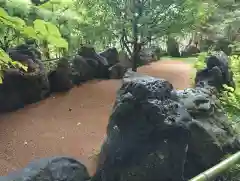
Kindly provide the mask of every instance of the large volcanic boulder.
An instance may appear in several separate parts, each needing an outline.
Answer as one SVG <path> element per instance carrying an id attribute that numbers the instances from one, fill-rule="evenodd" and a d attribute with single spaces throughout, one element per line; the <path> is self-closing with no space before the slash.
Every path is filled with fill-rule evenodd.
<path id="1" fill-rule="evenodd" d="M 198 87 L 202 87 L 206 88 L 209 87 L 213 87 L 217 89 L 218 90 L 220 90 L 224 84 L 226 84 L 231 87 L 235 88 L 235 84 L 233 78 L 233 74 L 229 67 L 228 62 L 229 60 L 227 56 L 224 52 L 220 51 L 218 52 L 214 52 L 207 57 L 206 62 L 207 66 L 205 69 L 201 70 L 200 70 L 196 73 L 195 82 L 196 86 Z"/>
<path id="2" fill-rule="evenodd" d="M 189 128 L 191 133 L 191 137 L 188 146 L 187 158 L 186 160 L 184 176 L 188 179 L 198 174 L 220 162 L 225 155 L 230 153 L 234 153 L 240 149 L 240 139 L 236 136 L 237 134 L 232 128 L 221 106 L 220 102 L 212 91 L 211 89 L 200 88 L 198 87 L 194 89 L 193 88 L 187 89 L 178 92 L 178 97 L 180 102 L 186 109 L 193 119 L 191 126 Z"/>
<path id="3" fill-rule="evenodd" d="M 89 65 L 94 69 L 95 75 L 94 77 L 97 78 L 102 79 L 107 78 L 109 77 L 108 72 L 109 65 L 108 62 L 105 57 L 101 56 L 100 55 L 96 53 L 95 49 L 92 47 L 83 46 L 79 49 L 78 54 L 81 56 L 87 61 L 88 65 Z"/>
<path id="4" fill-rule="evenodd" d="M 123 181 L 127 180 L 134 181 L 148 181 L 146 180 L 156 181 L 160 180 L 167 181 L 167 180 L 178 181 L 183 180 L 183 167 L 186 157 L 188 143 L 190 138 L 189 125 L 191 121 L 191 117 L 181 104 L 175 101 L 176 97 L 171 84 L 167 81 L 146 76 L 142 76 L 132 72 L 127 72 L 126 76 L 123 80 L 123 84 L 118 93 L 117 98 L 109 122 L 107 130 L 107 137 L 101 151 L 100 156 L 99 163 L 96 174 L 91 181 L 98 181 L 102 180 L 109 181 Z"/>
<path id="5" fill-rule="evenodd" d="M 66 181 L 88 181 L 90 178 L 89 174 L 85 166 L 78 161 L 72 158 L 64 157 L 53 157 L 49 158 L 46 158 L 38 160 L 36 160 L 28 165 L 27 167 L 22 170 L 0 178 L 1 181 L 11 181 L 15 180 L 28 181 L 61 181 L 59 180 Z"/>
<path id="6" fill-rule="evenodd" d="M 98 181 L 102 180 L 111 181 L 120 181 L 127 180 L 134 181 L 161 180 L 165 181 L 170 180 L 179 180 L 190 179 L 203 171 L 216 164 L 227 154 L 237 152 L 240 148 L 240 136 L 236 133 L 228 122 L 219 100 L 217 96 L 221 86 L 226 83 L 233 82 L 231 73 L 227 65 L 227 60 L 222 57 L 228 58 L 221 52 L 217 52 L 219 54 L 210 56 L 206 61 L 208 71 L 204 71 L 204 76 L 197 76 L 196 81 L 196 88 L 190 88 L 183 91 L 175 91 L 169 82 L 151 77 L 127 72 L 117 96 L 116 100 L 107 130 L 107 136 L 101 150 L 96 174 L 91 181 Z"/>
<path id="7" fill-rule="evenodd" d="M 240 149 L 240 138 L 229 123 L 218 98 L 218 92 L 222 90 L 222 85 L 226 84 L 233 87 L 235 86 L 233 79 L 232 73 L 228 66 L 228 57 L 222 52 L 215 52 L 206 59 L 207 68 L 197 73 L 195 81 L 196 87 L 182 91 L 178 91 L 179 102 L 184 106 L 193 119 L 193 123 L 190 127 L 191 137 L 188 147 L 187 159 L 185 167 L 185 177 L 189 179 L 193 176 L 196 175 L 219 162 L 226 154 L 234 153 Z"/>
<path id="8" fill-rule="evenodd" d="M 15 47 L 11 48 L 10 48 L 7 50 L 9 54 L 13 60 L 17 60 L 19 57 L 21 60 L 21 56 L 27 56 L 32 59 L 37 59 L 41 60 L 41 53 L 35 46 L 33 42 L 31 42 L 27 41 L 28 44 L 21 44 Z M 21 52 L 21 55 L 19 55 L 19 52 Z M 26 59 L 25 57 L 24 60 Z"/>
<path id="9" fill-rule="evenodd" d="M 20 62 L 28 66 L 28 71 L 26 72 L 20 69 L 14 68 L 7 69 L 4 73 L 4 79 L 3 84 L 0 85 L 0 112 L 11 111 L 15 109 L 20 108 L 27 104 L 33 103 L 43 99 L 49 94 L 49 84 L 46 72 L 44 67 L 42 63 L 39 59 L 33 59 L 36 57 L 26 54 L 17 48 L 16 49 L 12 48 L 9 54 L 12 59 Z"/>
<path id="10" fill-rule="evenodd" d="M 118 63 L 109 68 L 109 78 L 112 79 L 121 79 L 124 75 L 126 72 L 128 68 L 123 66 L 121 63 Z"/>
<path id="11" fill-rule="evenodd" d="M 71 75 L 72 72 L 69 64 L 68 59 L 64 58 L 61 58 L 58 63 L 57 68 L 49 73 L 48 77 L 50 85 L 50 88 L 51 92 L 64 92 L 70 90 L 73 86 L 73 84 L 71 78 L 72 78 Z"/>
<path id="12" fill-rule="evenodd" d="M 118 52 L 116 48 L 108 48 L 108 49 L 100 53 L 100 56 L 105 57 L 108 62 L 109 66 L 112 66 L 119 62 L 119 56 Z"/>
<path id="13" fill-rule="evenodd" d="M 72 79 L 74 84 L 78 85 L 89 80 L 92 80 L 96 75 L 96 69 L 98 65 L 98 63 L 93 60 L 87 60 L 81 56 L 77 55 L 72 60 Z"/>

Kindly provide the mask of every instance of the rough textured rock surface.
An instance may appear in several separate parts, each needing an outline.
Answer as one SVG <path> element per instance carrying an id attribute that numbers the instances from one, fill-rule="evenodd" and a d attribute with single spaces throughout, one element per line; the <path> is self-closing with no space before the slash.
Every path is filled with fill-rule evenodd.
<path id="1" fill-rule="evenodd" d="M 16 49 L 12 48 L 11 51 L 10 56 L 13 60 L 17 60 L 22 63 L 28 65 L 28 72 L 22 71 L 24 70 L 14 68 L 8 69 L 4 72 L 4 81 L 2 85 L 0 85 L 0 112 L 7 111 L 11 111 L 22 107 L 26 104 L 34 103 L 42 99 L 48 95 L 49 91 L 49 84 L 47 76 L 45 69 L 43 65 L 39 59 L 34 59 L 35 57 L 33 55 L 31 56 L 26 53 L 17 47 Z"/>
<path id="2" fill-rule="evenodd" d="M 216 88 L 219 92 L 224 84 L 228 84 L 227 85 L 232 87 L 235 88 L 235 84 L 233 80 L 233 74 L 229 67 L 228 62 L 228 58 L 226 54 L 224 52 L 220 51 L 221 52 L 216 52 L 212 53 L 208 58 L 207 56 L 206 63 L 207 67 L 204 69 L 197 72 L 195 79 L 195 83 L 197 87 L 207 88 L 212 87 Z"/>
<path id="3" fill-rule="evenodd" d="M 119 56 L 118 52 L 116 48 L 110 48 L 104 51 L 99 54 L 100 56 L 105 57 L 108 62 L 109 66 L 112 66 L 118 63 L 119 61 Z"/>
<path id="4" fill-rule="evenodd" d="M 183 57 L 187 57 L 196 55 L 197 53 L 201 53 L 200 52 L 199 48 L 194 45 L 192 45 L 185 47 L 185 48 L 181 53 L 182 58 Z"/>
<path id="5" fill-rule="evenodd" d="M 224 113 L 219 100 L 217 97 L 218 93 L 221 89 L 223 84 L 226 84 L 230 86 L 235 86 L 232 73 L 228 66 L 228 58 L 224 52 L 215 52 L 214 54 L 209 56 L 206 60 L 207 68 L 202 71 L 198 72 L 195 81 L 196 87 L 182 91 L 178 91 L 178 98 L 180 102 L 186 109 L 193 118 L 193 123 L 190 127 L 191 135 L 185 168 L 185 177 L 190 178 L 195 175 L 196 175 L 219 162 L 227 153 L 234 153 L 240 149 L 240 140 L 238 135 L 232 128 L 228 121 L 225 113 Z"/>
<path id="6" fill-rule="evenodd" d="M 228 122 L 217 96 L 223 83 L 230 84 L 233 82 L 232 75 L 227 63 L 227 56 L 222 52 L 216 52 L 216 54 L 212 55 L 206 60 L 207 66 L 207 71 L 203 71 L 201 76 L 197 75 L 195 88 L 190 88 L 183 91 L 174 91 L 170 83 L 166 81 L 150 77 L 128 72 L 123 81 L 123 85 L 119 91 L 108 126 L 107 135 L 100 154 L 96 175 L 93 177 L 93 181 L 99 181 L 103 179 L 107 181 L 140 180 L 144 181 L 151 180 L 164 180 L 162 181 L 190 179 L 203 171 L 216 164 L 227 154 L 237 152 L 240 148 L 240 141 L 239 137 Z"/>
<path id="7" fill-rule="evenodd" d="M 72 158 L 64 157 L 53 157 L 51 158 L 46 158 L 34 161 L 27 166 L 27 167 L 20 171 L 11 174 L 5 177 L 0 177 L 0 181 L 11 181 L 15 180 L 28 181 L 57 181 L 61 180 L 66 181 L 86 181 L 90 179 L 90 177 L 85 166 L 78 161 Z"/>
<path id="8" fill-rule="evenodd" d="M 49 81 L 50 85 L 50 88 L 51 92 L 64 92 L 70 90 L 73 86 L 73 84 L 71 78 L 71 69 L 68 60 L 69 59 L 63 58 L 61 59 L 60 59 L 56 69 L 50 72 L 48 76 Z"/>
<path id="9" fill-rule="evenodd" d="M 9 48 L 7 51 L 10 56 L 13 60 L 17 60 L 19 59 L 20 61 L 22 56 L 24 58 L 21 60 L 26 60 L 26 56 L 30 59 L 40 59 L 41 61 L 41 53 L 36 47 L 33 42 L 26 42 L 29 44 L 22 44 L 12 48 Z"/>
<path id="10" fill-rule="evenodd" d="M 227 118 L 225 114 L 222 109 L 220 102 L 214 94 L 209 89 L 201 88 L 197 88 L 193 89 L 187 89 L 178 93 L 178 97 L 180 102 L 186 109 L 193 119 L 192 123 L 190 127 L 191 134 L 191 138 L 188 147 L 187 157 L 184 176 L 189 179 L 216 164 L 228 153 L 235 153 L 240 147 L 230 141 L 238 133 L 235 133 L 228 122 Z"/>
<path id="11" fill-rule="evenodd" d="M 146 76 L 142 76 L 132 72 L 127 72 L 126 76 L 123 80 L 123 84 L 118 93 L 117 97 L 109 123 L 107 130 L 107 137 L 103 146 L 100 155 L 99 163 L 97 172 L 92 181 L 98 181 L 102 180 L 111 181 L 120 181 L 129 180 L 133 181 L 158 180 L 174 180 L 179 181 L 183 179 L 183 169 L 187 148 L 187 144 L 190 137 L 188 125 L 191 121 L 191 117 L 183 107 L 175 101 L 176 97 L 171 84 L 167 81 Z"/>
<path id="12" fill-rule="evenodd" d="M 109 68 L 109 78 L 112 79 L 121 79 L 123 77 L 126 72 L 128 68 L 123 66 L 122 64 L 118 63 Z"/>
<path id="13" fill-rule="evenodd" d="M 94 77 L 102 79 L 107 78 L 109 77 L 108 70 L 109 66 L 108 62 L 106 58 L 97 54 L 94 48 L 90 47 L 89 47 L 84 46 L 79 49 L 78 54 L 84 58 L 88 64 L 89 65 L 94 69 Z"/>
<path id="14" fill-rule="evenodd" d="M 95 62 L 90 62 L 92 63 L 91 65 L 81 56 L 78 55 L 74 57 L 72 61 L 73 66 L 72 71 L 72 77 L 73 83 L 78 85 L 82 83 L 87 81 L 88 80 L 92 80 L 95 76 L 95 69 L 97 64 L 92 64 Z M 94 65 L 96 66 L 91 66 Z"/>

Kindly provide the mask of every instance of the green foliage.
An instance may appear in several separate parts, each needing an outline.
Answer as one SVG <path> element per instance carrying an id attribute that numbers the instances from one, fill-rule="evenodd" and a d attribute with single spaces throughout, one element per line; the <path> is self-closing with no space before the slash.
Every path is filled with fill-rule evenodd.
<path id="1" fill-rule="evenodd" d="M 7 11 L 6 11 L 2 8 L 0 8 L 0 22 L 2 22 L 3 26 L 1 27 L 3 30 L 7 28 L 11 28 L 12 29 L 16 32 L 21 35 L 25 38 L 32 38 L 37 40 L 40 41 L 46 40 L 49 44 L 54 46 L 54 47 L 67 49 L 68 48 L 68 44 L 66 40 L 62 38 L 58 28 L 53 24 L 49 22 L 39 19 L 34 20 L 32 24 L 35 26 L 28 26 L 24 20 L 18 17 L 14 17 L 9 15 Z"/>
<path id="2" fill-rule="evenodd" d="M 240 57 L 238 56 L 232 56 L 231 55 L 229 64 L 233 72 L 234 76 L 234 80 L 236 84 L 236 90 L 234 91 L 233 89 L 226 86 L 225 85 L 225 89 L 223 92 L 221 96 L 221 100 L 223 105 L 226 110 L 228 115 L 236 124 L 240 124 L 240 118 L 239 120 L 240 112 Z"/>
<path id="3" fill-rule="evenodd" d="M 33 22 L 34 26 L 34 29 L 38 38 L 41 40 L 45 40 L 51 45 L 52 45 L 57 48 L 63 48 L 68 49 L 68 45 L 67 41 L 62 38 L 58 28 L 53 24 L 49 22 L 44 22 L 46 21 L 38 19 Z"/>
<path id="4" fill-rule="evenodd" d="M 5 70 L 9 68 L 17 68 L 27 72 L 28 68 L 28 67 L 24 65 L 17 61 L 13 61 L 8 55 L 5 51 L 0 48 L 0 84 L 4 83 L 3 82 L 3 80 L 4 76 L 3 78 L 4 70 Z"/>
<path id="5" fill-rule="evenodd" d="M 202 69 L 206 67 L 205 60 L 208 54 L 207 52 L 201 52 L 199 55 L 197 60 L 194 64 L 194 68 L 196 68 L 198 70 Z"/>
<path id="6" fill-rule="evenodd" d="M 240 120 L 239 120 L 236 118 L 240 116 L 240 94 L 239 87 L 237 87 L 236 91 L 232 90 L 234 89 L 225 85 L 224 87 L 225 89 L 222 93 L 220 99 L 222 103 L 222 104 L 227 112 L 227 113 L 229 117 L 230 118 L 239 122 Z"/>
<path id="7" fill-rule="evenodd" d="M 1 24 L 0 31 L 3 35 L 0 39 L 1 46 L 0 53 L 0 83 L 2 83 L 3 75 L 3 71 L 9 68 L 19 68 L 25 70 L 23 71 L 27 71 L 27 67 L 21 64 L 20 62 L 11 60 L 11 58 L 6 54 L 4 50 L 6 50 L 10 45 L 11 41 L 14 41 L 14 38 L 9 39 L 8 37 L 11 36 L 17 36 L 18 41 L 22 40 L 22 41 L 26 38 L 31 38 L 36 40 L 40 42 L 43 41 L 47 41 L 48 44 L 51 45 L 56 48 L 63 49 L 68 49 L 68 42 L 64 39 L 62 38 L 58 28 L 53 24 L 40 19 L 35 19 L 37 20 L 33 21 L 33 26 L 28 26 L 24 20 L 18 17 L 10 16 L 7 11 L 6 12 L 4 8 L 0 8 L 0 20 Z M 9 33 L 11 32 L 12 34 Z"/>

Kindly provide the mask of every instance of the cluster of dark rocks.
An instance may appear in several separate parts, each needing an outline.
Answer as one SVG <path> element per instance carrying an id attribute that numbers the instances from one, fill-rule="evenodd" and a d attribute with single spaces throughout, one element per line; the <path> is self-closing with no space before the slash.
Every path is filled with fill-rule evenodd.
<path id="1" fill-rule="evenodd" d="M 44 99 L 54 92 L 64 92 L 70 90 L 75 85 L 79 85 L 91 79 L 117 79 L 122 78 L 127 69 L 131 67 L 131 63 L 127 55 L 122 53 L 121 58 L 116 48 L 110 48 L 103 52 L 97 53 L 94 48 L 82 46 L 74 57 L 64 57 L 59 60 L 56 67 L 49 72 L 46 69 L 44 62 L 41 58 L 41 54 L 36 47 L 27 44 L 23 44 L 7 50 L 9 55 L 13 60 L 18 61 L 29 67 L 27 72 L 18 68 L 13 67 L 4 71 L 4 79 L 3 84 L 0 85 L 0 112 L 6 112 L 15 110 L 24 107 L 24 105 L 34 103 Z"/>
<path id="2" fill-rule="evenodd" d="M 188 180 L 205 170 L 215 165 L 227 154 L 235 153 L 240 150 L 240 136 L 230 125 L 218 99 L 218 95 L 221 91 L 224 84 L 234 87 L 234 83 L 232 73 L 228 66 L 228 58 L 223 52 L 219 52 L 210 56 L 206 59 L 207 67 L 197 72 L 195 82 L 195 87 L 186 89 L 181 91 L 177 91 L 173 88 L 172 84 L 165 80 L 139 74 L 131 71 L 127 71 L 124 76 L 122 85 L 117 94 L 115 104 L 114 104 L 107 129 L 107 136 L 102 146 L 97 165 L 97 170 L 93 177 L 90 177 L 85 166 L 73 158 L 59 157 L 41 159 L 35 161 L 22 170 L 1 178 L 3 181 L 18 180 L 39 181 L 37 180 L 55 181 L 59 180 L 70 181 L 148 181 L 181 181 Z"/>

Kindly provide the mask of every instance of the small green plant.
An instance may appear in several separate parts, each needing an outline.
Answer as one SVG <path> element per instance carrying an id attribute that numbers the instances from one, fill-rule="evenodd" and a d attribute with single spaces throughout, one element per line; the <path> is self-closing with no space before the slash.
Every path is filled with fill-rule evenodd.
<path id="1" fill-rule="evenodd" d="M 205 60 L 208 54 L 207 52 L 201 52 L 201 54 L 200 52 L 197 60 L 194 65 L 194 68 L 198 69 L 196 70 L 204 69 L 202 68 L 206 67 Z"/>
<path id="2" fill-rule="evenodd" d="M 235 92 L 233 89 L 234 88 L 229 87 L 226 85 L 224 85 L 224 91 L 221 92 L 220 99 L 223 106 L 227 113 L 229 118 L 235 122 L 238 123 L 239 121 L 239 119 L 237 119 L 240 115 L 240 92 L 239 87 L 237 87 Z"/>
<path id="3" fill-rule="evenodd" d="M 24 65 L 17 61 L 13 61 L 8 55 L 5 51 L 0 48 L 0 84 L 4 83 L 3 82 L 3 80 L 4 76 L 3 78 L 4 72 L 3 74 L 4 70 L 5 70 L 9 68 L 16 68 L 24 70 L 22 71 L 27 71 L 28 69 L 28 67 Z"/>

